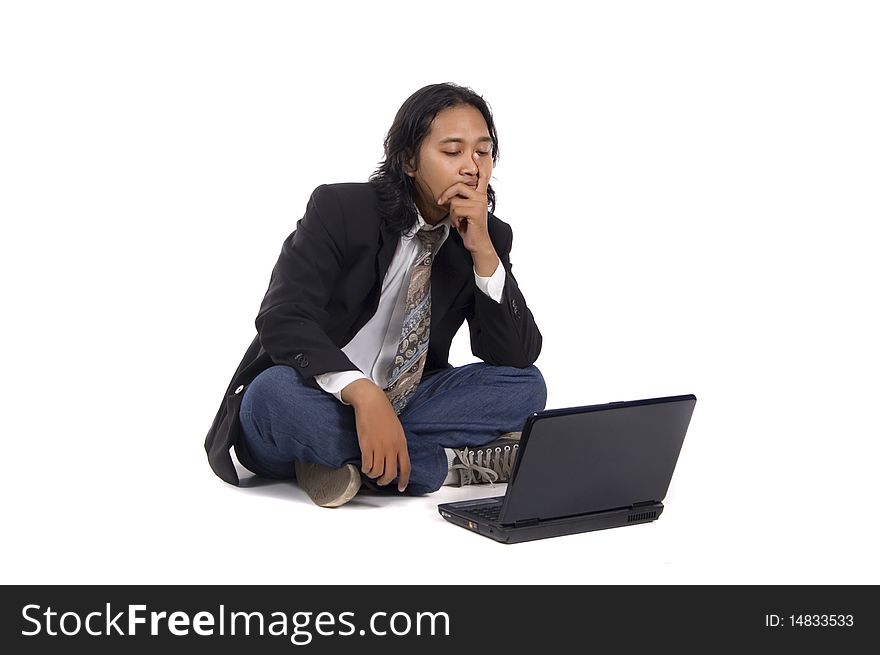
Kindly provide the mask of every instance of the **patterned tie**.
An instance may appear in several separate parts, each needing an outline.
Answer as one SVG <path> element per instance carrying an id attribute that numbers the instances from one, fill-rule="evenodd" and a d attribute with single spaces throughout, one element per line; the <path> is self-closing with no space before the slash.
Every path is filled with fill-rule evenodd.
<path id="1" fill-rule="evenodd" d="M 444 234 L 443 228 L 439 227 L 432 230 L 420 229 L 416 234 L 424 249 L 414 262 L 405 302 L 405 314 L 401 337 L 391 368 L 385 392 L 397 414 L 401 413 L 409 401 L 421 378 L 426 359 L 429 339 L 431 299 L 430 288 L 430 276 L 434 255 Z"/>

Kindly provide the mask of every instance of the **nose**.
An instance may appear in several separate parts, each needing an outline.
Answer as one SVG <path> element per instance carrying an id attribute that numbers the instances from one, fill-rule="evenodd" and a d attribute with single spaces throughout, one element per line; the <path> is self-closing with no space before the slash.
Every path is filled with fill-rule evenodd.
<path id="1" fill-rule="evenodd" d="M 472 156 L 467 158 L 467 161 L 462 165 L 461 172 L 462 175 L 465 176 L 475 177 L 479 172 L 479 168 L 476 162 Z"/>

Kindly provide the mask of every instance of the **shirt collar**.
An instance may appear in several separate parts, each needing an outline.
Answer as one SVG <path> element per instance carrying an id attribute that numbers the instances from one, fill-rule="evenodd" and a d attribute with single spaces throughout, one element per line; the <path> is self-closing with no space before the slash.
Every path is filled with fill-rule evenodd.
<path id="1" fill-rule="evenodd" d="M 423 228 L 429 230 L 439 229 L 446 225 L 447 233 L 451 228 L 451 219 L 448 213 L 441 221 L 435 225 L 432 225 L 426 222 L 417 207 L 417 223 L 412 230 L 403 235 L 403 239 L 407 241 L 413 239 L 418 231 Z"/>

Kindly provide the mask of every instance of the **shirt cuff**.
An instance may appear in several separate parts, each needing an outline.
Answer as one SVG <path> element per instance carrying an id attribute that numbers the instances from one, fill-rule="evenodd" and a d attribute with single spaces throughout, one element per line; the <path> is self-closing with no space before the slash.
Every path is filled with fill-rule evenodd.
<path id="1" fill-rule="evenodd" d="M 499 261 L 495 271 L 491 277 L 483 277 L 477 274 L 474 268 L 475 282 L 478 288 L 497 303 L 502 303 L 502 295 L 506 277 L 505 269 L 499 258 Z"/>
<path id="2" fill-rule="evenodd" d="M 325 391 L 332 394 L 341 402 L 346 405 L 351 405 L 342 399 L 341 392 L 347 385 L 356 380 L 361 379 L 369 379 L 360 371 L 350 371 L 331 372 L 323 374 L 315 375 L 315 379 L 318 385 Z"/>

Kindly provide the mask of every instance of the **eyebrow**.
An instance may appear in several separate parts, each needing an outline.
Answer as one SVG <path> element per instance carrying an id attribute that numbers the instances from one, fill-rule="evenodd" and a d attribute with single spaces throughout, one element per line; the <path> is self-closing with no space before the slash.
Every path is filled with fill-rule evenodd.
<path id="1" fill-rule="evenodd" d="M 465 141 L 463 138 L 457 137 L 449 137 L 438 141 L 439 145 L 453 142 L 462 143 Z M 488 136 L 484 136 L 477 139 L 477 143 L 484 142 L 492 142 L 492 138 Z"/>

